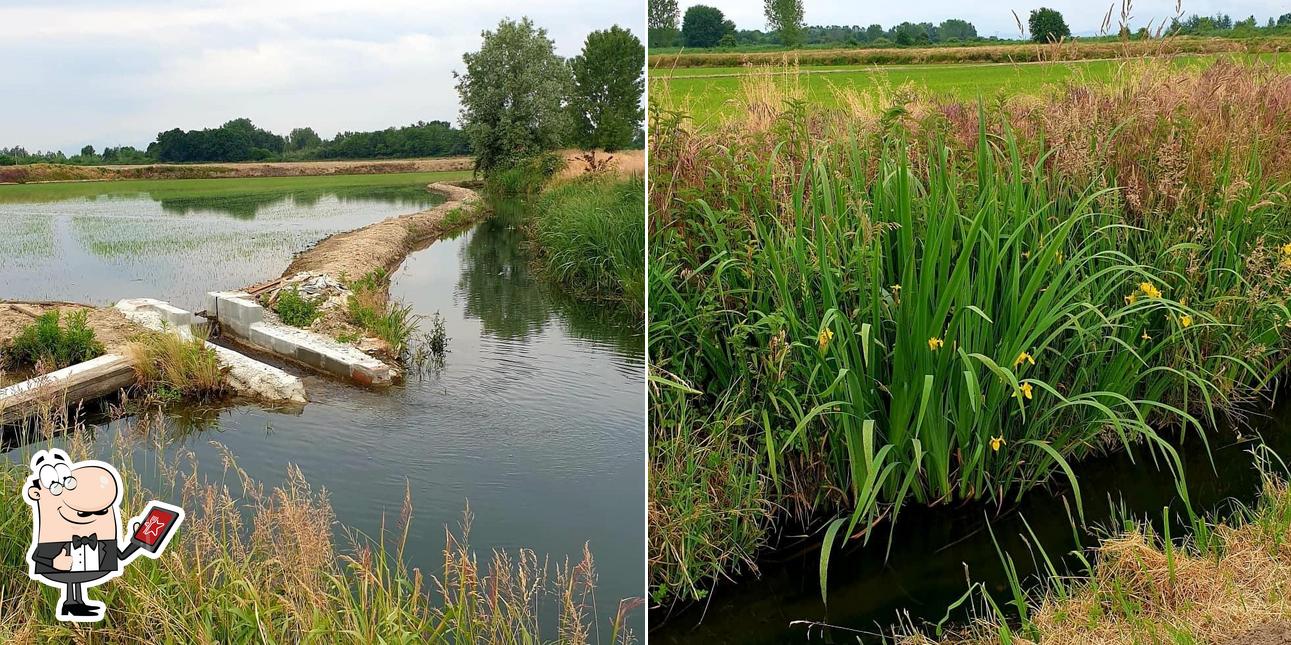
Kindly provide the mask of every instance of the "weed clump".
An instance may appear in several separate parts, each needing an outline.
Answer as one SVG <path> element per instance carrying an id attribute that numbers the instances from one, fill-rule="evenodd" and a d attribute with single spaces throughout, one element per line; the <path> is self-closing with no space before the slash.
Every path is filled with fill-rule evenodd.
<path id="1" fill-rule="evenodd" d="M 148 332 L 140 336 L 127 346 L 126 353 L 133 361 L 139 386 L 159 403 L 168 404 L 187 400 L 208 401 L 218 399 L 229 392 L 225 378 L 226 369 L 221 365 L 215 352 L 201 337 L 182 338 L 176 334 Z"/>
<path id="2" fill-rule="evenodd" d="M 68 313 L 65 324 L 60 324 L 61 315 L 59 311 L 50 311 L 43 314 L 3 348 L 4 360 L 13 366 L 42 364 L 57 369 L 93 359 L 103 354 L 105 350 L 103 345 L 97 341 L 93 330 L 88 326 L 86 310 L 79 310 Z"/>
<path id="3" fill-rule="evenodd" d="M 413 313 L 412 307 L 388 300 L 389 275 L 384 269 L 377 269 L 350 283 L 351 294 L 347 304 L 348 314 L 351 322 L 386 342 L 395 356 L 402 356 L 409 346 L 409 342 L 418 330 L 421 317 Z"/>
<path id="4" fill-rule="evenodd" d="M 318 300 L 305 297 L 295 287 L 281 290 L 275 310 L 283 322 L 294 327 L 307 328 L 321 316 Z"/>

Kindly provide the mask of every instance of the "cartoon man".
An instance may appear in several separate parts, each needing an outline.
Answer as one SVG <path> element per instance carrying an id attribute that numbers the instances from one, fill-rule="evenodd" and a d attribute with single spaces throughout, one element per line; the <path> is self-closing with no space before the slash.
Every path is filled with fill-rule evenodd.
<path id="1" fill-rule="evenodd" d="M 177 525 L 183 521 L 183 509 L 154 501 L 144 514 L 132 520 L 132 538 L 125 546 L 117 543 L 120 526 L 121 478 L 113 465 L 99 461 L 71 462 L 64 451 L 53 449 L 36 452 L 31 461 L 33 474 L 24 496 L 33 511 L 33 540 L 28 555 L 30 578 L 44 584 L 63 588 L 57 614 L 58 620 L 84 622 L 101 620 L 104 604 L 86 600 L 84 588 L 96 586 L 120 575 L 122 568 L 140 553 L 153 558 L 159 557 Z"/>

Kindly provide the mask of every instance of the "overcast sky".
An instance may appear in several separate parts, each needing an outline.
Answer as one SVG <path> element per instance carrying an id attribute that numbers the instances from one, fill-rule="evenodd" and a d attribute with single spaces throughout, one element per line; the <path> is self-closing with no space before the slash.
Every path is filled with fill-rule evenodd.
<path id="1" fill-rule="evenodd" d="M 493 28 L 502 18 L 526 15 L 548 30 L 562 56 L 576 55 L 588 33 L 617 23 L 644 38 L 644 0 L 347 0 L 205 0 L 174 2 L 132 0 L 0 0 L 0 148 L 19 144 L 30 150 L 78 151 L 83 144 L 146 146 L 160 130 L 214 127 L 232 118 L 248 116 L 258 125 L 284 134 L 294 127 L 313 126 L 324 138 L 345 130 L 372 130 L 430 119 L 456 122 L 458 107 L 452 70 L 462 70 L 462 54 L 479 48 L 481 30 Z"/>
<path id="2" fill-rule="evenodd" d="M 981 36 L 1014 37 L 1019 32 L 1011 10 L 1017 12 L 1024 24 L 1031 9 L 1046 6 L 1060 10 L 1074 34 L 1092 34 L 1098 31 L 1112 0 L 1029 0 L 1025 2 L 989 0 L 966 2 L 962 0 L 917 0 L 909 2 L 886 2 L 871 0 L 804 0 L 806 23 L 813 25 L 868 25 L 878 23 L 886 28 L 904 21 L 938 23 L 947 18 L 962 18 L 974 24 Z M 1255 14 L 1262 26 L 1268 17 L 1291 12 L 1291 4 L 1286 0 L 1237 0 L 1231 1 L 1183 0 L 1184 14 L 1212 15 L 1217 12 L 1229 13 L 1236 21 Z M 766 29 L 762 0 L 681 0 L 682 10 L 694 4 L 705 4 L 719 8 L 742 29 Z M 1133 9 L 1135 29 L 1153 19 L 1153 26 L 1175 15 L 1175 0 L 1136 0 Z M 1116 1 L 1113 22 L 1119 16 L 1120 0 Z"/>

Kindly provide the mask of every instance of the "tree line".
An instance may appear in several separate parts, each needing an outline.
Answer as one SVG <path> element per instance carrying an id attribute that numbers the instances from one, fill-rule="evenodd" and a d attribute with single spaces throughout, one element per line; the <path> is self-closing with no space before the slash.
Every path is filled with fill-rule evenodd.
<path id="1" fill-rule="evenodd" d="M 651 47 L 672 47 L 681 46 L 695 48 L 778 46 L 793 48 L 807 45 L 868 46 L 922 46 L 1000 40 L 995 37 L 981 37 L 973 23 L 952 17 L 941 22 L 905 22 L 886 28 L 879 24 L 813 26 L 805 24 L 804 0 L 763 0 L 768 31 L 740 29 L 717 8 L 701 4 L 689 6 L 682 15 L 678 0 L 648 0 L 648 28 Z M 1291 12 L 1276 18 L 1270 17 L 1262 26 L 1253 15 L 1237 22 L 1223 13 L 1211 17 L 1192 15 L 1185 19 L 1175 18 L 1164 33 L 1183 35 L 1242 37 L 1291 33 Z M 1042 7 L 1029 12 L 1028 21 L 1030 40 L 1040 42 L 1070 36 L 1070 28 L 1058 10 Z M 1139 37 L 1147 36 L 1146 27 L 1139 30 Z M 1121 36 L 1129 35 L 1123 28 Z"/>
<path id="2" fill-rule="evenodd" d="M 578 55 L 567 60 L 555 54 L 553 41 L 527 18 L 518 22 L 505 20 L 494 31 L 485 31 L 481 50 L 464 55 L 465 72 L 456 75 L 462 100 L 459 129 L 446 121 L 432 121 L 368 132 L 342 132 L 326 140 L 310 127 L 299 127 L 284 136 L 259 127 L 247 118 L 236 118 L 214 128 L 163 131 L 144 151 L 129 146 L 105 148 L 100 154 L 90 145 L 71 157 L 61 152 L 29 152 L 20 147 L 0 149 L 0 164 L 57 163 L 78 165 L 437 157 L 475 154 L 479 170 L 511 165 L 545 151 L 566 147 L 613 150 L 644 147 L 643 108 L 645 49 L 638 37 L 618 26 L 590 33 Z"/>

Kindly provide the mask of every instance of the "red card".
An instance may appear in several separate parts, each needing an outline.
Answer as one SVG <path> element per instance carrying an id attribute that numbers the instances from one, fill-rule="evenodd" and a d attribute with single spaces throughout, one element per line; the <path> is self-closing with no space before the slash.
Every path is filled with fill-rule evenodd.
<path id="1" fill-rule="evenodd" d="M 133 537 L 140 542 L 149 547 L 156 547 L 165 537 L 169 532 L 177 518 L 177 513 L 158 507 L 152 507 L 147 515 L 140 524 Z"/>

